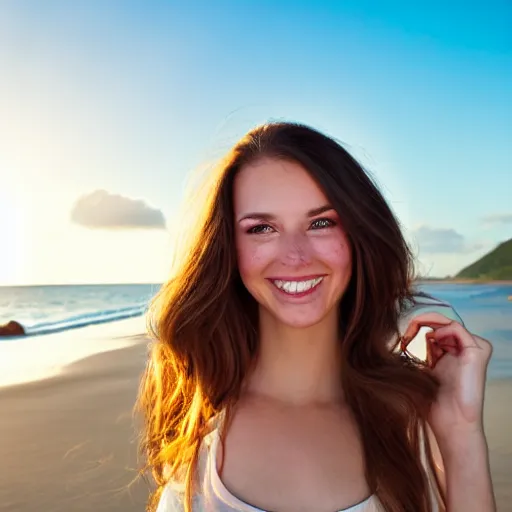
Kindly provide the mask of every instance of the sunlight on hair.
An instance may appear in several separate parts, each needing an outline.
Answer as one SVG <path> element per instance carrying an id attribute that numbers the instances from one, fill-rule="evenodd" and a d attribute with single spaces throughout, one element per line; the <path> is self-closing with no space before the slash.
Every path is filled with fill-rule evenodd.
<path id="1" fill-rule="evenodd" d="M 212 203 L 216 196 L 216 189 L 218 185 L 219 177 L 223 170 L 224 159 L 214 161 L 206 161 L 194 168 L 186 182 L 182 203 L 177 209 L 174 218 L 168 221 L 168 228 L 171 236 L 175 241 L 171 261 L 169 277 L 171 279 L 180 273 L 198 239 L 205 222 L 206 218 L 211 210 Z"/>

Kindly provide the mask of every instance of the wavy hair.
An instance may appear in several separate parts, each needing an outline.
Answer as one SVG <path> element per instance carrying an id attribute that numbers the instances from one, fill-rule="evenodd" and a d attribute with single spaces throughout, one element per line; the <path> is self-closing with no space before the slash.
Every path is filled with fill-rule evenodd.
<path id="1" fill-rule="evenodd" d="M 283 159 L 299 163 L 319 185 L 338 214 L 350 242 L 353 255 L 353 270 L 351 280 L 339 306 L 342 358 L 341 376 L 346 398 L 361 432 L 368 484 L 387 510 L 393 512 L 411 511 L 428 512 L 432 507 L 428 473 L 434 474 L 432 457 L 427 458 L 426 469 L 422 462 L 422 437 L 430 404 L 436 396 L 438 384 L 422 361 L 405 356 L 399 352 L 399 319 L 413 299 L 413 259 L 396 218 L 373 181 L 358 162 L 335 140 L 309 127 L 297 123 L 273 122 L 254 128 L 236 144 L 217 168 L 211 193 L 193 243 L 174 276 L 164 284 L 151 305 L 148 326 L 153 339 L 136 406 L 144 419 L 139 450 L 145 459 L 144 473 L 151 472 L 157 487 L 148 501 L 148 511 L 155 510 L 163 488 L 170 480 L 183 482 L 185 489 L 185 511 L 190 512 L 195 491 L 199 449 L 210 419 L 219 412 L 226 411 L 228 418 L 256 359 L 258 350 L 258 310 L 256 302 L 243 285 L 238 271 L 234 237 L 233 184 L 236 174 L 247 164 L 263 157 Z M 444 503 L 439 483 L 435 477 L 437 500 Z"/>

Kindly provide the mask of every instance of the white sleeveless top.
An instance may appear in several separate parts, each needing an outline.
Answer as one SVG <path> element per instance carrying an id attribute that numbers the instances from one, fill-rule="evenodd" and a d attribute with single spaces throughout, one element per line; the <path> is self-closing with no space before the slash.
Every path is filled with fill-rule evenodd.
<path id="1" fill-rule="evenodd" d="M 244 502 L 230 493 L 223 483 L 218 473 L 216 457 L 220 440 L 219 423 L 217 427 L 204 437 L 200 451 L 198 464 L 200 492 L 194 496 L 192 508 L 194 512 L 266 512 L 262 510 Z M 171 482 L 164 487 L 156 512 L 183 512 L 183 485 Z M 353 506 L 337 512 L 386 512 L 376 495 L 372 495 L 365 500 Z M 431 485 L 430 487 L 432 498 L 436 497 Z M 431 512 L 438 512 L 438 507 L 434 506 Z M 433 498 L 433 503 L 437 503 Z"/>

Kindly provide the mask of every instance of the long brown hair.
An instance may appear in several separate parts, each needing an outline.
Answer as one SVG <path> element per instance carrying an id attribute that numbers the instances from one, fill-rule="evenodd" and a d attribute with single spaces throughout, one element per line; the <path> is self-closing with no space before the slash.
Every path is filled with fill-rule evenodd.
<path id="1" fill-rule="evenodd" d="M 427 475 L 421 461 L 421 433 L 424 428 L 429 405 L 436 395 L 438 384 L 421 361 L 403 357 L 397 349 L 399 316 L 413 299 L 412 290 L 413 267 L 411 254 L 395 217 L 375 184 L 357 161 L 337 142 L 312 128 L 295 123 L 275 122 L 255 128 L 240 140 L 219 165 L 204 216 L 194 242 L 175 275 L 163 285 L 150 310 L 149 330 L 154 340 L 146 370 L 143 376 L 137 405 L 143 416 L 144 424 L 140 447 L 157 485 L 147 508 L 153 511 L 168 480 L 182 480 L 186 487 L 185 506 L 190 512 L 200 445 L 209 419 L 224 409 L 230 412 L 238 397 L 258 350 L 258 315 L 256 302 L 243 285 L 237 267 L 233 223 L 233 179 L 244 165 L 263 157 L 287 159 L 301 164 L 319 185 L 338 214 L 351 244 L 353 255 L 353 270 L 350 283 L 340 303 L 339 316 L 343 359 L 341 371 L 346 399 L 354 414 L 362 436 L 367 482 L 386 510 L 426 512 L 432 508 Z"/>

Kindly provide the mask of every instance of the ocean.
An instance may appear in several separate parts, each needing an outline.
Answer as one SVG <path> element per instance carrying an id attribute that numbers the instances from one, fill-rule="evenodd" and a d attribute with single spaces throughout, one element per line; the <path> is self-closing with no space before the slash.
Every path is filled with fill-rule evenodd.
<path id="1" fill-rule="evenodd" d="M 28 335 L 48 334 L 60 331 L 139 316 L 144 314 L 151 299 L 160 288 L 161 284 L 123 284 L 119 285 L 65 285 L 0 287 L 0 325 L 14 319 L 22 325 Z"/>
<path id="2" fill-rule="evenodd" d="M 12 319 L 21 322 L 28 335 L 41 335 L 139 316 L 144 314 L 151 299 L 160 288 L 161 284 L 124 284 L 122 285 L 87 285 L 0 287 L 0 325 Z M 421 285 L 421 289 L 431 295 L 451 304 L 462 319 L 469 330 L 491 341 L 495 347 L 489 370 L 489 378 L 494 379 L 512 377 L 512 301 L 507 300 L 512 294 L 512 285 L 502 284 L 468 284 L 433 283 Z"/>

